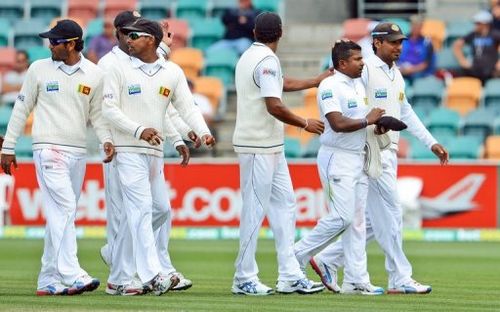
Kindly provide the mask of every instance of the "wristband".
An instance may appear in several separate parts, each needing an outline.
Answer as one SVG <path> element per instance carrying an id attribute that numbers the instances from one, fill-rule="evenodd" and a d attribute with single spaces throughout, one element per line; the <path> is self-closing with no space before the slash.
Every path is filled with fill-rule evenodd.
<path id="1" fill-rule="evenodd" d="M 305 126 L 302 128 L 305 129 L 308 127 L 308 120 L 306 117 L 305 122 Z"/>
<path id="2" fill-rule="evenodd" d="M 362 121 L 362 128 L 366 128 L 368 125 L 368 121 L 365 117 Z"/>

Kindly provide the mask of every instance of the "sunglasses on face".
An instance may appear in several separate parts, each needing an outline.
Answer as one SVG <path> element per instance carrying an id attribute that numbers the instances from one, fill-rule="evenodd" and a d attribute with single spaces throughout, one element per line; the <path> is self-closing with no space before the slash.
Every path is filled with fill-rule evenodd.
<path id="1" fill-rule="evenodd" d="M 131 32 L 128 34 L 128 38 L 132 40 L 136 40 L 140 38 L 141 37 L 153 37 L 153 35 L 143 32 Z"/>
<path id="2" fill-rule="evenodd" d="M 80 39 L 78 38 L 80 37 L 76 37 L 72 38 L 64 39 L 59 39 L 49 38 L 49 41 L 52 46 L 54 46 L 58 45 L 62 43 L 66 43 L 72 41 Z"/>

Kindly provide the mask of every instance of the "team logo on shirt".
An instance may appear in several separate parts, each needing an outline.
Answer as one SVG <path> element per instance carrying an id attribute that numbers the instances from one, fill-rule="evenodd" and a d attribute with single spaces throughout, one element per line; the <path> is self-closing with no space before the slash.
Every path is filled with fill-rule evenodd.
<path id="1" fill-rule="evenodd" d="M 364 100 L 364 104 L 367 105 L 368 105 L 368 97 L 364 97 L 363 100 Z"/>
<path id="2" fill-rule="evenodd" d="M 277 76 L 276 70 L 269 68 L 264 68 L 262 72 L 263 75 L 271 75 L 275 77 L 276 77 L 276 74 Z"/>
<path id="3" fill-rule="evenodd" d="M 162 96 L 168 97 L 170 93 L 170 89 L 169 89 L 165 87 L 160 87 L 159 92 L 160 95 L 164 95 Z"/>
<path id="4" fill-rule="evenodd" d="M 383 88 L 385 89 L 375 89 L 375 98 L 387 98 L 387 89 Z"/>
<path id="5" fill-rule="evenodd" d="M 78 92 L 81 93 L 86 94 L 84 95 L 89 95 L 91 91 L 91 88 L 85 85 L 79 84 L 78 87 Z"/>
<path id="6" fill-rule="evenodd" d="M 59 85 L 58 81 L 51 81 L 46 83 L 46 92 L 58 92 L 59 90 Z"/>
<path id="7" fill-rule="evenodd" d="M 130 95 L 137 94 L 141 93 L 141 88 L 140 84 L 132 84 L 134 85 L 129 85 L 128 88 L 128 94 Z"/>
<path id="8" fill-rule="evenodd" d="M 355 108 L 359 105 L 357 105 L 357 101 L 354 99 L 348 99 L 347 104 L 347 106 L 350 110 L 351 108 Z"/>
<path id="9" fill-rule="evenodd" d="M 332 98 L 333 96 L 332 91 L 330 90 L 324 90 L 321 94 L 321 100 L 325 100 L 329 98 Z"/>
<path id="10" fill-rule="evenodd" d="M 403 101 L 405 96 L 404 92 L 400 92 L 399 95 L 399 101 L 402 102 Z"/>

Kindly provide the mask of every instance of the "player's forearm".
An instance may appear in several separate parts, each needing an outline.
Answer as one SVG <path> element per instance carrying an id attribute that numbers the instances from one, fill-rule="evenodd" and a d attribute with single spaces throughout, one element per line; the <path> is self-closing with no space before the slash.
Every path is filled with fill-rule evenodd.
<path id="1" fill-rule="evenodd" d="M 281 121 L 287 124 L 298 127 L 302 128 L 306 127 L 307 123 L 305 118 L 299 116 L 290 111 L 287 107 L 282 104 L 280 99 L 274 98 L 266 98 L 266 102 L 267 110 L 272 116 Z"/>
<path id="2" fill-rule="evenodd" d="M 344 116 L 340 113 L 337 112 L 327 113 L 326 117 L 330 125 L 335 132 L 345 132 L 343 133 L 353 132 L 365 128 L 368 124 L 367 119 L 352 119 Z"/>
<path id="3" fill-rule="evenodd" d="M 317 78 L 303 79 L 288 78 L 286 77 L 283 82 L 283 91 L 287 92 L 303 90 L 315 87 L 317 87 L 321 81 L 320 82 Z"/>

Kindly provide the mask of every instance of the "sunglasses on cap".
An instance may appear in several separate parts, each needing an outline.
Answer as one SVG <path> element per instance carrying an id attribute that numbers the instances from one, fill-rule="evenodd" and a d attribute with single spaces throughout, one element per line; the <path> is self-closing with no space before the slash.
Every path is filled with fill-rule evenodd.
<path id="1" fill-rule="evenodd" d="M 79 38 L 80 37 L 76 37 L 72 38 L 64 39 L 59 39 L 49 38 L 49 41 L 52 46 L 54 46 L 58 45 L 62 43 L 66 43 L 72 41 L 78 40 Z"/>
<path id="2" fill-rule="evenodd" d="M 141 37 L 154 37 L 153 35 L 143 32 L 132 32 L 128 33 L 128 38 L 132 40 L 136 40 L 140 38 Z"/>

